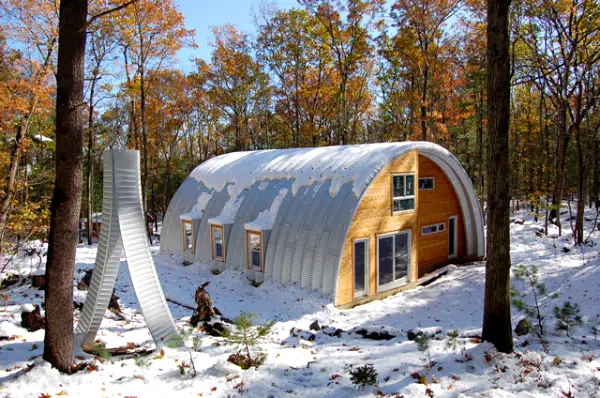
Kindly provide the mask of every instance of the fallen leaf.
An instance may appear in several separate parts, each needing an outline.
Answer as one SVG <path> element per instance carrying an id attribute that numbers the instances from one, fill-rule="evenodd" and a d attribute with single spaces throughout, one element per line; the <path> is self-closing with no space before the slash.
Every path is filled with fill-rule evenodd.
<path id="1" fill-rule="evenodd" d="M 87 372 L 90 373 L 94 371 L 97 371 L 98 369 L 98 367 L 97 366 L 93 364 L 89 364 L 87 367 Z"/>
<path id="2" fill-rule="evenodd" d="M 209 390 L 212 392 L 215 392 L 217 389 L 217 387 L 213 387 Z"/>
<path id="3" fill-rule="evenodd" d="M 487 362 L 491 362 L 493 358 L 492 355 L 487 352 L 486 353 L 485 351 L 484 356 Z"/>

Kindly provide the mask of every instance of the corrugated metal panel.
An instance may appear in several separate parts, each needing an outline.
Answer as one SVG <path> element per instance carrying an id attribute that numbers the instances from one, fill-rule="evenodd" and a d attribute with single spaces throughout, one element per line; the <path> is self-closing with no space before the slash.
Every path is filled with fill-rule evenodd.
<path id="1" fill-rule="evenodd" d="M 279 281 L 281 280 L 281 264 L 283 256 L 283 247 L 285 243 L 286 229 L 287 229 L 285 221 L 286 215 L 293 199 L 291 192 L 289 192 L 283 200 L 279 210 L 271 232 L 267 249 L 265 264 L 265 280 L 272 279 Z"/>
<path id="2" fill-rule="evenodd" d="M 352 220 L 354 210 L 357 206 L 359 199 L 355 197 L 349 184 L 342 186 L 340 193 L 336 198 L 337 207 L 335 216 L 330 220 L 332 223 L 331 228 L 332 228 L 326 254 L 322 286 L 322 293 L 331 295 L 335 293 L 336 280 L 339 273 L 339 264 L 341 256 L 341 252 L 340 248 L 343 248 L 345 242 L 346 234 Z"/>
<path id="3" fill-rule="evenodd" d="M 304 205 L 306 201 L 305 196 L 307 188 L 302 186 L 294 197 L 289 210 L 286 214 L 286 222 L 289 226 L 286 231 L 285 242 L 283 245 L 282 269 L 281 282 L 285 284 L 291 282 L 293 269 L 297 268 L 301 271 L 301 264 L 293 264 L 293 259 L 295 246 L 298 244 L 297 239 L 298 233 L 301 227 L 302 221 L 300 217 L 302 213 L 300 210 Z"/>
<path id="4" fill-rule="evenodd" d="M 317 235 L 315 232 L 319 221 L 323 219 L 328 209 L 328 206 L 331 202 L 329 194 L 329 189 L 330 183 L 329 181 L 319 186 L 315 183 L 312 188 L 313 194 L 312 205 L 312 215 L 306 219 L 302 226 L 302 232 L 306 237 L 304 245 L 299 249 L 303 252 L 302 259 L 301 286 L 309 289 L 312 285 L 312 275 L 314 254 L 316 249 Z M 316 193 L 313 191 L 317 189 Z"/>
<path id="5" fill-rule="evenodd" d="M 103 222 L 95 268 L 92 277 L 92 281 L 76 331 L 80 335 L 85 335 L 83 343 L 92 344 L 111 296 L 115 282 L 121 253 L 125 251 L 130 275 L 145 321 L 156 344 L 160 345 L 165 341 L 177 334 L 176 328 L 164 296 L 153 261 L 146 233 L 145 219 L 142 207 L 142 201 L 138 151 L 113 151 L 106 153 L 104 161 Z"/>

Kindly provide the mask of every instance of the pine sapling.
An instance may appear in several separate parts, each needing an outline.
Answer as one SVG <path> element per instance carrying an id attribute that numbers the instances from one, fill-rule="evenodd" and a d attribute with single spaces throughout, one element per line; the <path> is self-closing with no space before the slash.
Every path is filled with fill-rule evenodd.
<path id="1" fill-rule="evenodd" d="M 517 280 L 523 281 L 533 297 L 533 304 L 528 304 L 527 293 L 519 291 L 514 285 L 511 288 L 511 305 L 526 316 L 526 322 L 530 325 L 534 326 L 540 338 L 544 335 L 544 324 L 546 316 L 542 312 L 542 305 L 540 301 L 541 297 L 547 294 L 547 289 L 544 283 L 539 281 L 539 269 L 534 265 L 527 267 L 524 265 L 518 265 L 513 272 L 513 276 Z M 555 293 L 550 298 L 557 298 Z"/>
<path id="2" fill-rule="evenodd" d="M 578 303 L 572 304 L 567 300 L 562 307 L 554 306 L 554 315 L 556 319 L 556 329 L 560 331 L 565 331 L 567 336 L 571 338 L 570 332 L 575 329 L 581 325 L 583 321 Z"/>
<path id="3" fill-rule="evenodd" d="M 258 366 L 263 363 L 266 358 L 264 354 L 259 354 L 254 357 L 251 354 L 250 348 L 255 346 L 262 340 L 268 336 L 275 322 L 270 321 L 262 325 L 256 326 L 254 320 L 258 318 L 258 314 L 244 312 L 233 321 L 234 328 L 227 328 L 222 332 L 220 332 L 221 336 L 225 339 L 225 343 L 237 346 L 238 352 L 230 356 L 229 360 L 245 370 L 253 366 Z"/>
<path id="4" fill-rule="evenodd" d="M 376 370 L 372 365 L 367 364 L 350 371 L 351 379 L 352 383 L 358 388 L 363 388 L 367 386 L 374 386 L 378 384 L 377 379 L 378 374 Z"/>

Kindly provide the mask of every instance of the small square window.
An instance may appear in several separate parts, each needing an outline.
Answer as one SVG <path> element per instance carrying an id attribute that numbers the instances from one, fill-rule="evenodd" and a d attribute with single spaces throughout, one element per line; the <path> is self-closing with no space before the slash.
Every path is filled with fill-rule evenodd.
<path id="1" fill-rule="evenodd" d="M 423 177 L 419 178 L 419 190 L 431 190 L 435 189 L 435 177 Z"/>

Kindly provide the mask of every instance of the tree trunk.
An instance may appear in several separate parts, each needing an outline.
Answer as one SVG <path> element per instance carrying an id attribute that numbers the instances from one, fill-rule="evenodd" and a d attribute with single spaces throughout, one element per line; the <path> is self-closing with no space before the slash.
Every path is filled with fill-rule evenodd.
<path id="1" fill-rule="evenodd" d="M 560 217 L 560 211 L 564 187 L 566 163 L 566 157 L 568 145 L 570 138 L 570 131 L 568 131 L 567 122 L 567 109 L 568 105 L 565 100 L 559 98 L 558 121 L 557 126 L 558 132 L 557 137 L 556 164 L 555 171 L 556 169 L 553 197 L 553 210 L 555 211 L 556 219 L 556 224 L 559 230 L 559 236 L 562 236 L 562 227 Z"/>
<path id="2" fill-rule="evenodd" d="M 89 246 L 93 244 L 92 238 L 93 222 L 93 161 L 92 157 L 93 149 L 93 124 L 94 100 L 95 88 L 97 77 L 93 75 L 90 89 L 89 100 L 88 129 L 87 165 L 87 219 L 87 240 Z"/>
<path id="3" fill-rule="evenodd" d="M 499 351 L 509 353 L 513 351 L 510 305 L 510 246 L 509 223 L 509 186 L 507 178 L 510 174 L 509 161 L 510 87 L 509 18 L 510 0 L 487 0 L 487 114 L 488 118 L 487 177 L 488 224 L 485 296 L 482 339 L 495 345 Z"/>
<path id="4" fill-rule="evenodd" d="M 49 362 L 60 371 L 69 373 L 72 369 L 74 348 L 73 323 L 73 283 L 75 259 L 82 191 L 83 157 L 83 123 L 81 108 L 83 101 L 84 67 L 88 5 L 88 0 L 61 0 L 59 16 L 59 35 L 56 110 L 56 170 L 55 185 L 52 198 L 48 257 L 46 270 L 47 288 L 45 295 L 45 304 L 47 325 L 44 342 L 43 358 Z"/>
<path id="5" fill-rule="evenodd" d="M 426 105 L 427 99 L 428 82 L 429 74 L 429 69 L 428 65 L 425 65 L 424 73 L 423 78 L 424 79 L 423 83 L 421 103 L 421 132 L 423 141 L 427 141 L 427 103 Z"/>

